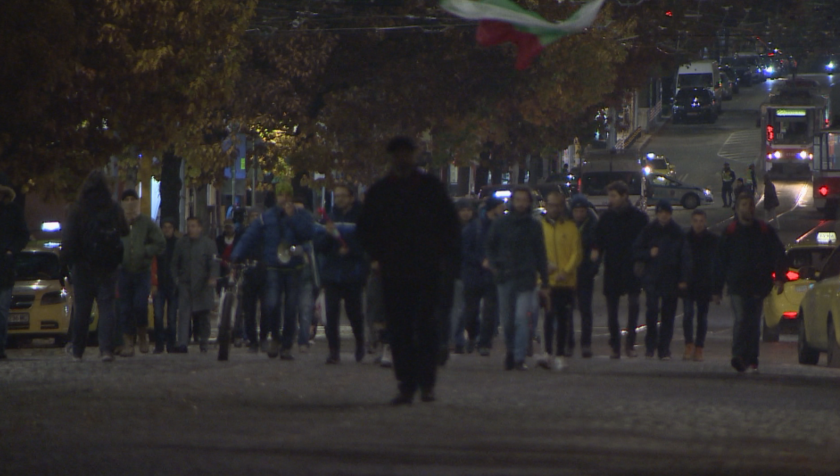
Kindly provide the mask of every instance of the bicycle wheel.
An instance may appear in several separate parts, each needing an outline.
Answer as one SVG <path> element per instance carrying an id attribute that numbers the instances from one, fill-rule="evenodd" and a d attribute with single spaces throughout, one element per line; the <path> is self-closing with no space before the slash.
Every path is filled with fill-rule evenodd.
<path id="1" fill-rule="evenodd" d="M 231 324 L 233 312 L 235 311 L 235 304 L 236 300 L 234 294 L 229 292 L 225 292 L 221 304 L 221 312 L 219 318 L 218 336 L 217 340 L 218 346 L 218 361 L 226 361 L 228 360 L 231 337 Z"/>

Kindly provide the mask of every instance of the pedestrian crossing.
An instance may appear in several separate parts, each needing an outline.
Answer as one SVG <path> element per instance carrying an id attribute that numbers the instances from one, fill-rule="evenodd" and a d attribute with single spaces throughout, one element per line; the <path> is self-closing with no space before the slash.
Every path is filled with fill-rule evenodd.
<path id="1" fill-rule="evenodd" d="M 721 147 L 717 155 L 728 161 L 746 164 L 750 164 L 754 163 L 760 154 L 760 134 L 755 130 L 751 129 L 732 133 Z"/>

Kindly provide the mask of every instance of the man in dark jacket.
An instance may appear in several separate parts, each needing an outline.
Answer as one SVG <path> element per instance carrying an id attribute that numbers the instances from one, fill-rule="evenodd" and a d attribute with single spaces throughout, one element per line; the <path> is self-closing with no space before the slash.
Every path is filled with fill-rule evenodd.
<path id="1" fill-rule="evenodd" d="M 223 287 L 227 285 L 230 273 L 231 256 L 241 234 L 237 229 L 233 219 L 225 219 L 223 226 L 223 231 L 215 239 L 217 250 L 217 255 L 220 260 L 220 278 L 216 287 L 216 293 L 220 295 Z"/>
<path id="2" fill-rule="evenodd" d="M 77 202 L 71 206 L 62 236 L 61 260 L 63 265 L 69 268 L 74 290 L 73 345 L 72 352 L 74 360 L 81 361 L 86 345 L 94 300 L 98 309 L 98 337 L 101 359 L 105 362 L 113 361 L 114 342 L 116 337 L 116 320 L 115 299 L 117 276 L 117 268 L 122 260 L 123 252 L 120 241 L 116 240 L 120 248 L 99 249 L 98 245 L 112 244 L 115 238 L 128 236 L 129 228 L 122 209 L 112 198 L 105 173 L 100 170 L 94 170 L 87 177 L 81 188 Z M 104 253 L 108 253 L 108 260 L 104 259 Z"/>
<path id="3" fill-rule="evenodd" d="M 494 197 L 486 199 L 484 216 L 472 221 L 462 232 L 462 278 L 464 285 L 464 297 L 465 303 L 461 321 L 467 333 L 469 341 L 467 350 L 471 352 L 477 342 L 479 354 L 483 356 L 489 356 L 494 332 L 498 327 L 498 313 L 497 292 L 492 273 L 482 265 L 486 258 L 486 239 L 494 221 L 504 215 L 505 205 L 503 201 Z M 484 304 L 481 320 L 479 321 L 482 299 Z"/>
<path id="4" fill-rule="evenodd" d="M 609 208 L 602 216 L 595 229 L 593 246 L 590 258 L 593 262 L 604 256 L 604 293 L 607 301 L 608 323 L 612 351 L 611 358 L 620 359 L 621 339 L 618 317 L 619 298 L 623 295 L 628 295 L 628 315 L 626 347 L 625 352 L 628 357 L 636 357 L 635 347 L 636 328 L 640 309 L 639 298 L 641 284 L 639 279 L 634 273 L 634 266 L 632 248 L 634 242 L 648 222 L 647 214 L 633 207 L 628 198 L 629 189 L 624 182 L 618 181 L 607 185 Z"/>
<path id="5" fill-rule="evenodd" d="M 391 403 L 397 405 L 410 404 L 419 386 L 422 401 L 433 401 L 439 343 L 439 326 L 434 314 L 444 282 L 452 282 L 444 274 L 452 271 L 453 263 L 460 264 L 460 234 L 457 214 L 443 184 L 437 179 L 418 170 L 415 160 L 416 147 L 411 139 L 399 137 L 389 142 L 388 151 L 394 159 L 390 173 L 371 187 L 366 194 L 365 205 L 357 229 L 363 247 L 378 265 L 382 278 L 384 298 L 395 371 L 399 384 L 399 394 Z"/>
<path id="6" fill-rule="evenodd" d="M 722 193 L 723 207 L 730 207 L 734 206 L 733 195 L 733 189 L 736 179 L 735 173 L 731 169 L 729 163 L 724 163 L 724 166 L 721 175 Z"/>
<path id="7" fill-rule="evenodd" d="M 697 209 L 692 212 L 691 227 L 687 235 L 687 242 L 692 252 L 692 271 L 688 286 L 688 290 L 684 298 L 684 312 L 683 325 L 685 341 L 685 348 L 683 360 L 703 361 L 704 357 L 703 352 L 707 327 L 709 305 L 714 288 L 714 264 L 716 260 L 719 237 L 707 229 L 707 220 L 705 211 Z M 695 305 L 697 318 L 696 339 L 694 333 L 694 327 Z"/>
<path id="8" fill-rule="evenodd" d="M 326 314 L 326 325 L 325 329 L 329 347 L 329 355 L 326 364 L 338 364 L 340 360 L 340 343 L 339 330 L 340 308 L 342 300 L 355 337 L 355 360 L 360 363 L 365 353 L 364 318 L 362 310 L 363 289 L 369 270 L 365 255 L 355 229 L 363 208 L 356 202 L 351 186 L 340 184 L 333 189 L 334 206 L 325 223 L 326 233 L 317 235 L 314 241 L 315 249 L 321 256 L 320 277 L 324 287 Z"/>
<path id="9" fill-rule="evenodd" d="M 530 336 L 530 314 L 534 311 L 537 288 L 537 277 L 540 277 L 543 288 L 544 298 L 548 298 L 548 261 L 542 224 L 533 218 L 531 211 L 533 207 L 531 190 L 525 187 L 515 189 L 511 199 L 513 204 L 510 213 L 495 220 L 491 227 L 487 240 L 487 266 L 494 274 L 498 289 L 499 313 L 503 323 L 507 352 L 505 362 L 505 370 L 528 370 L 525 362 Z"/>
<path id="10" fill-rule="evenodd" d="M 762 305 L 764 299 L 774 287 L 774 272 L 776 292 L 782 293 L 786 271 L 784 246 L 773 228 L 755 217 L 755 204 L 753 196 L 746 193 L 736 198 L 736 219 L 726 229 L 721 238 L 716 265 L 716 302 L 719 298 L 725 282 L 731 301 L 735 320 L 733 328 L 732 365 L 738 372 L 745 372 L 749 367 L 753 372 L 758 372 L 758 362 Z"/>
<path id="11" fill-rule="evenodd" d="M 314 221 L 312 215 L 303 208 L 296 207 L 290 194 L 285 194 L 277 204 L 263 213 L 261 217 L 252 223 L 240 239 L 231 256 L 233 262 L 238 262 L 246 258 L 252 249 L 262 243 L 262 254 L 261 261 L 266 267 L 264 297 L 268 328 L 274 338 L 267 345 L 268 358 L 276 358 L 279 354 L 282 360 L 295 360 L 290 351 L 297 335 L 298 299 L 301 272 L 305 263 L 302 252 L 292 252 L 292 248 L 300 249 L 303 244 L 311 240 L 314 234 Z M 282 245 L 288 252 L 289 258 L 282 263 L 278 256 L 278 248 Z M 283 325 L 282 342 L 280 332 L 281 313 L 280 308 L 281 298 L 283 303 L 282 318 Z"/>
<path id="12" fill-rule="evenodd" d="M 152 290 L 155 326 L 155 348 L 153 353 L 158 354 L 162 353 L 165 347 L 167 352 L 171 353 L 175 350 L 178 306 L 177 297 L 177 283 L 171 271 L 171 266 L 176 244 L 178 239 L 175 233 L 175 221 L 171 218 L 163 218 L 161 228 L 165 241 L 165 250 L 154 259 L 152 270 Z"/>
<path id="13" fill-rule="evenodd" d="M 681 228 L 672 219 L 672 208 L 668 200 L 661 200 L 656 207 L 656 220 L 646 226 L 636 240 L 633 247 L 635 261 L 644 267 L 642 279 L 646 297 L 646 358 L 653 358 L 656 352 L 661 360 L 671 360 L 670 349 L 678 300 L 678 293 L 687 290 L 692 267 L 690 250 L 685 241 L 685 236 Z M 661 326 L 657 326 L 661 313 Z"/>
<path id="14" fill-rule="evenodd" d="M 449 314 L 443 316 L 442 323 L 442 330 L 448 331 L 447 337 L 451 337 L 452 344 L 454 345 L 456 354 L 463 354 L 467 349 L 470 354 L 473 350 L 475 342 L 466 340 L 464 336 L 466 326 L 463 320 L 465 303 L 465 290 L 463 278 L 463 253 L 462 260 L 456 271 Z M 472 223 L 476 221 L 474 204 L 470 198 L 462 198 L 454 202 L 458 213 L 461 233 Z M 443 354 L 448 357 L 450 338 L 441 341 Z M 446 324 L 450 325 L 447 330 Z"/>
<path id="15" fill-rule="evenodd" d="M 571 201 L 572 214 L 581 236 L 582 254 L 584 258 L 578 268 L 577 275 L 577 306 L 580 314 L 581 324 L 581 353 L 583 358 L 592 358 L 591 344 L 593 323 L 592 303 L 594 294 L 594 280 L 600 265 L 600 259 L 593 261 L 589 259 L 593 248 L 598 217 L 588 200 L 582 195 L 575 195 Z M 574 326 L 573 319 L 569 319 L 569 340 L 567 348 L 567 356 L 571 356 L 575 347 Z"/>
<path id="16" fill-rule="evenodd" d="M 23 249 L 29 240 L 29 234 L 22 211 L 14 202 L 16 195 L 6 174 L 0 171 L 0 360 L 6 359 L 5 348 L 6 344 L 8 319 L 15 280 L 15 258 Z"/>

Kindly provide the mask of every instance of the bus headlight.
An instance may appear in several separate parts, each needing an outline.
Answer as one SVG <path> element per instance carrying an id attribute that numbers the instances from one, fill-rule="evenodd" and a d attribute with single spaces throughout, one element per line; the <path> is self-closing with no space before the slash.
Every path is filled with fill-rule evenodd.
<path id="1" fill-rule="evenodd" d="M 808 154 L 807 151 L 802 150 L 798 155 L 800 159 L 806 159 L 808 158 Z"/>
<path id="2" fill-rule="evenodd" d="M 773 153 L 773 157 L 777 159 L 780 159 L 782 156 L 781 152 L 777 150 Z"/>

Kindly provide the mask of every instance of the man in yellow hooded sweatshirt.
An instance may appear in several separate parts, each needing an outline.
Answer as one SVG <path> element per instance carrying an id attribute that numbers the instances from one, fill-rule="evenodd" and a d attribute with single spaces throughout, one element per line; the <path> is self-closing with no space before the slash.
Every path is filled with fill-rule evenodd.
<path id="1" fill-rule="evenodd" d="M 568 321 L 572 318 L 577 278 L 577 269 L 583 258 L 580 234 L 574 221 L 568 218 L 565 195 L 558 191 L 551 191 L 546 198 L 546 214 L 542 221 L 545 243 L 547 250 L 551 308 L 546 314 L 544 322 L 544 338 L 546 358 L 540 361 L 539 365 L 547 369 L 562 370 L 565 366 L 564 357 L 567 340 Z M 557 344 L 556 357 L 551 360 L 555 334 Z"/>

